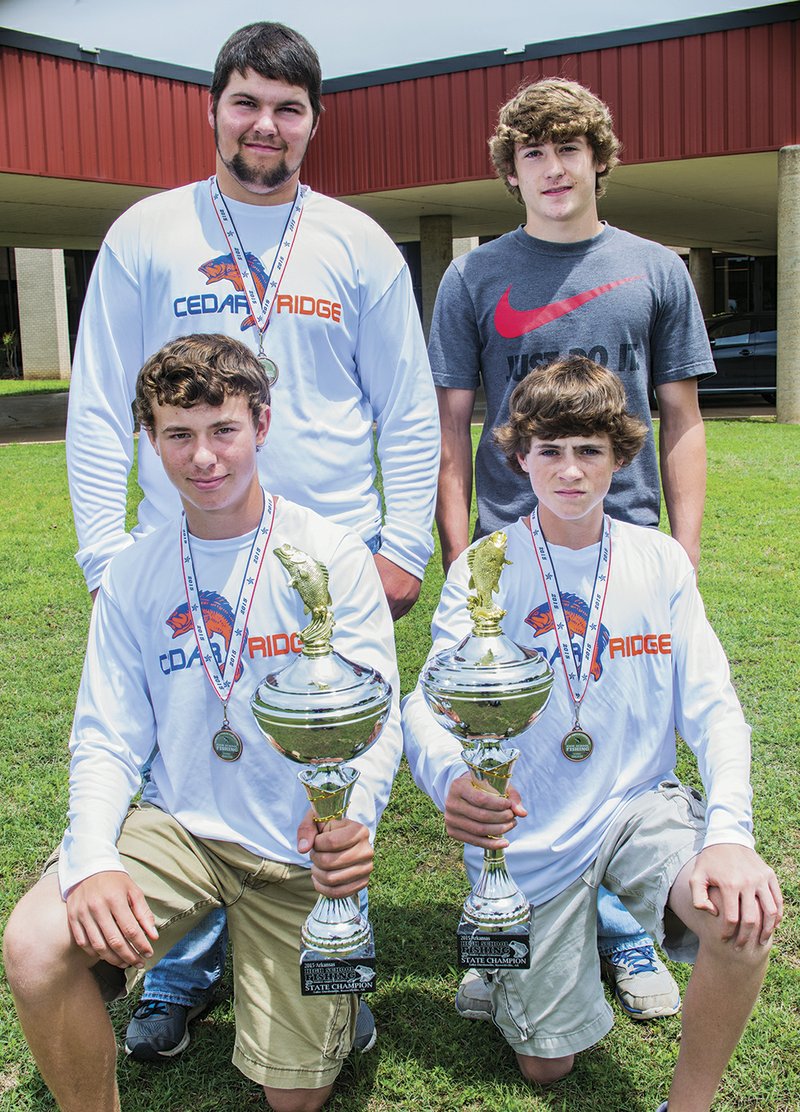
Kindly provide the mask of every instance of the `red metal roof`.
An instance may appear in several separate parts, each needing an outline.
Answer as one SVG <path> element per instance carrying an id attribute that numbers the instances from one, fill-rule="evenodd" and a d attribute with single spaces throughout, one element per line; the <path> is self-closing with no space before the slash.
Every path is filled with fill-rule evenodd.
<path id="1" fill-rule="evenodd" d="M 497 110 L 521 84 L 545 76 L 565 76 L 588 85 L 611 107 L 626 164 L 774 150 L 800 141 L 800 22 L 794 21 L 550 57 L 533 62 L 515 63 L 337 93 L 325 99 L 328 111 L 308 157 L 308 176 L 326 192 L 340 195 L 492 177 L 486 142 L 495 125 Z"/>
<path id="2" fill-rule="evenodd" d="M 486 146 L 499 107 L 521 83 L 543 76 L 562 75 L 587 83 L 612 108 L 626 164 L 765 151 L 800 142 L 800 19 L 583 50 L 536 59 L 419 76 L 327 93 L 321 127 L 311 147 L 304 178 L 327 194 L 345 195 L 492 177 Z M 165 188 L 207 176 L 213 168 L 212 140 L 206 118 L 206 89 L 195 83 L 8 46 L 0 46 L 0 171 Z"/>
<path id="3" fill-rule="evenodd" d="M 4 46 L 0 50 L 0 171 L 55 177 L 169 188 L 207 175 L 213 171 L 213 143 L 206 117 L 206 90 L 199 85 Z"/>

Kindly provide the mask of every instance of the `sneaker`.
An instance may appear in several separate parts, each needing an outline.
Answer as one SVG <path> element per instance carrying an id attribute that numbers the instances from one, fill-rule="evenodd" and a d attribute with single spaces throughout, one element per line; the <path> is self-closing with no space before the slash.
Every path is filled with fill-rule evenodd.
<path id="1" fill-rule="evenodd" d="M 206 1003 L 193 1007 L 153 999 L 141 1001 L 134 1011 L 127 1028 L 125 1042 L 125 1053 L 138 1061 L 156 1061 L 177 1056 L 185 1050 L 190 1040 L 188 1023 L 206 1009 Z"/>
<path id="2" fill-rule="evenodd" d="M 373 1048 L 377 1040 L 377 1031 L 373 1014 L 367 1004 L 361 999 L 357 1017 L 353 1048 L 361 1053 L 365 1053 Z"/>
<path id="3" fill-rule="evenodd" d="M 468 970 L 463 977 L 459 986 L 455 1000 L 455 1007 L 458 1014 L 465 1018 L 487 1021 L 491 1021 L 493 1017 L 489 987 L 479 973 L 473 970 Z"/>
<path id="4" fill-rule="evenodd" d="M 668 1112 L 668 1104 L 666 1101 L 661 1104 L 657 1110 L 657 1112 Z"/>
<path id="5" fill-rule="evenodd" d="M 601 969 L 624 1011 L 634 1020 L 648 1020 L 677 1014 L 681 1007 L 680 992 L 672 976 L 656 954 L 652 945 L 644 945 L 633 948 L 614 951 L 608 955 L 601 955 Z"/>

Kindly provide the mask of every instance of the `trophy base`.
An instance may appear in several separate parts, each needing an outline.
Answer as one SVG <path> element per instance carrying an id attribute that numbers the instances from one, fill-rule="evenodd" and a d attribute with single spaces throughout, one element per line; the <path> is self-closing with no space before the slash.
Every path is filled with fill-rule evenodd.
<path id="1" fill-rule="evenodd" d="M 485 931 L 478 928 L 463 915 L 457 931 L 458 964 L 461 969 L 493 970 L 501 968 L 526 969 L 530 967 L 531 951 L 533 940 L 531 923 L 517 925 L 508 930 Z"/>
<path id="2" fill-rule="evenodd" d="M 376 984 L 375 951 L 371 927 L 369 942 L 344 957 L 327 954 L 311 949 L 303 949 L 300 960 L 300 982 L 302 995 L 361 994 L 375 991 Z"/>

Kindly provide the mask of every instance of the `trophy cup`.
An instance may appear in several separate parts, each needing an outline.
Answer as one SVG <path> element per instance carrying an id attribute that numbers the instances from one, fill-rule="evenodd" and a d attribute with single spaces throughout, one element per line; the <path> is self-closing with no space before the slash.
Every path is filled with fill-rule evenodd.
<path id="1" fill-rule="evenodd" d="M 467 554 L 471 577 L 469 586 L 476 591 L 466 599 L 474 630 L 456 646 L 438 654 L 425 666 L 420 683 L 428 706 L 439 724 L 464 742 L 463 759 L 471 771 L 474 787 L 506 797 L 513 767 L 520 750 L 503 748 L 502 741 L 522 733 L 540 714 L 548 702 L 553 682 L 552 668 L 537 651 L 517 645 L 503 634 L 500 623 L 506 612 L 492 601 L 505 565 L 506 535 L 499 531 L 488 536 Z M 530 963 L 530 909 L 525 896 L 508 873 L 503 849 L 485 850 L 482 871 L 465 902 L 457 934 L 459 964 L 463 969 L 528 968 Z"/>
<path id="2" fill-rule="evenodd" d="M 274 551 L 290 576 L 290 585 L 298 591 L 312 620 L 301 633 L 303 651 L 284 667 L 265 676 L 251 699 L 251 710 L 262 733 L 278 752 L 296 763 L 311 766 L 299 773 L 320 831 L 328 821 L 344 817 L 359 772 L 343 763 L 364 752 L 378 739 L 390 711 L 391 687 L 376 670 L 351 662 L 334 651 L 329 643 L 334 624 L 326 567 L 288 543 Z M 373 991 L 375 986 L 375 958 L 372 928 L 353 897 L 334 899 L 320 895 L 302 927 L 301 992 L 308 995 Z"/>

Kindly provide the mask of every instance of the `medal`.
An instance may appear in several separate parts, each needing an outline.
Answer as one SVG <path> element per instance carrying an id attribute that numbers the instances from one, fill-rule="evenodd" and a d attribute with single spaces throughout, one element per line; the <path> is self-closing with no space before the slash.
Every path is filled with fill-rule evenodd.
<path id="1" fill-rule="evenodd" d="M 263 294 L 259 293 L 252 270 L 252 264 L 257 261 L 246 253 L 217 181 L 215 174 L 209 180 L 212 203 L 230 251 L 231 258 L 236 268 L 249 309 L 253 324 L 259 334 L 259 344 L 257 358 L 263 369 L 269 386 L 273 386 L 277 382 L 279 374 L 277 365 L 264 351 L 264 338 L 270 323 L 271 315 L 299 228 L 305 197 L 309 187 L 299 185 L 265 283 L 261 280 L 264 287 Z"/>
<path id="2" fill-rule="evenodd" d="M 589 734 L 579 728 L 579 724 L 575 724 L 572 728 L 564 737 L 561 743 L 561 749 L 564 756 L 572 762 L 580 762 L 588 758 L 592 753 L 594 746 L 592 739 Z"/>
<path id="3" fill-rule="evenodd" d="M 230 726 L 227 716 L 227 701 L 223 705 L 223 722 L 221 727 L 214 735 L 212 739 L 212 747 L 215 753 L 220 759 L 231 762 L 239 759 L 243 750 L 243 744 L 240 737 Z"/>
<path id="4" fill-rule="evenodd" d="M 227 712 L 240 665 L 249 614 L 269 541 L 273 522 L 274 503 L 271 496 L 262 491 L 264 501 L 263 512 L 246 562 L 234 615 L 234 622 L 224 662 L 221 668 L 213 651 L 203 611 L 203 597 L 198 588 L 185 512 L 181 515 L 180 546 L 186 596 L 201 663 L 206 676 L 222 705 L 223 711 L 222 726 L 212 736 L 212 749 L 220 759 L 229 762 L 237 761 L 243 752 L 243 743 L 239 735 L 230 727 Z"/>
<path id="5" fill-rule="evenodd" d="M 573 633 L 570 629 L 548 544 L 541 531 L 537 508 L 530 516 L 530 532 L 556 635 L 559 654 L 573 707 L 573 725 L 561 741 L 561 751 L 568 760 L 578 763 L 590 757 L 594 748 L 593 737 L 580 725 L 580 708 L 588 689 L 608 586 L 611 560 L 611 523 L 608 515 L 604 515 L 602 536 L 579 664 L 575 660 L 572 641 Z"/>
<path id="6" fill-rule="evenodd" d="M 278 380 L 279 375 L 279 371 L 276 363 L 264 353 L 261 349 L 256 357 L 263 370 L 268 384 L 271 389 Z"/>

